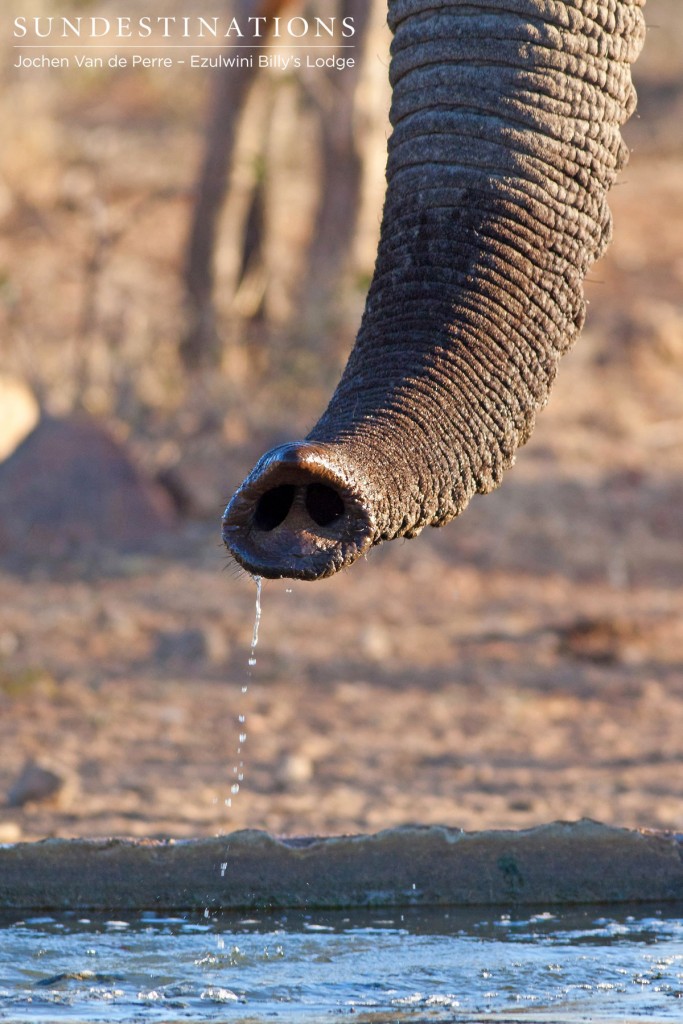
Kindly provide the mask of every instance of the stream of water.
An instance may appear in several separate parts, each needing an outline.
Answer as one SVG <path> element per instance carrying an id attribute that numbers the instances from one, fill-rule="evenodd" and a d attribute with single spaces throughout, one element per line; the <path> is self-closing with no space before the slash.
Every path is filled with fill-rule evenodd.
<path id="1" fill-rule="evenodd" d="M 248 691 L 248 685 L 246 681 L 241 687 L 241 703 L 238 709 L 237 719 L 238 731 L 238 743 L 236 747 L 236 758 L 233 768 L 233 779 L 230 789 L 231 795 L 225 799 L 224 803 L 228 809 L 232 807 L 233 798 L 239 793 L 245 774 L 245 769 L 243 757 L 243 748 L 247 738 L 247 726 L 246 695 Z M 250 680 L 251 674 L 257 662 L 256 653 L 259 637 L 259 630 L 262 612 L 261 600 L 262 592 L 262 578 L 256 575 L 254 579 L 256 586 L 255 614 L 247 673 Z"/>
<path id="2" fill-rule="evenodd" d="M 32 915 L 0 919 L 0 1020 L 15 1022 L 153 1022 L 208 1021 L 240 1024 L 273 1021 L 307 1024 L 346 1020 L 376 1024 L 485 1021 L 545 1024 L 567 1022 L 674 1022 L 683 1019 L 683 906 L 667 910 L 645 907 L 617 909 L 613 907 L 510 913 L 481 909 L 306 912 L 222 916 L 138 914 L 115 920 L 91 915 Z"/>
<path id="3" fill-rule="evenodd" d="M 262 611 L 261 601 L 262 591 L 262 579 L 259 575 L 254 577 L 256 588 L 255 615 L 251 645 L 251 650 L 248 665 L 253 668 L 256 664 L 256 650 L 258 643 L 259 633 Z"/>

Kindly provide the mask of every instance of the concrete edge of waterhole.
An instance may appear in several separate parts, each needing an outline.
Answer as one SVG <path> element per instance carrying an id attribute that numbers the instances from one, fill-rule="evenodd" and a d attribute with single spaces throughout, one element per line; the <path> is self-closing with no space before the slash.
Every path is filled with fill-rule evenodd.
<path id="1" fill-rule="evenodd" d="M 683 901 L 683 834 L 618 828 L 585 819 L 577 822 L 556 822 L 520 831 L 500 830 L 469 832 L 443 826 L 402 826 L 374 834 L 322 837 L 278 838 L 259 830 L 243 830 L 210 838 L 178 840 L 102 839 L 52 839 L 0 846 L 0 909 L 101 910 L 236 910 L 278 908 L 323 909 L 357 907 L 459 906 Z"/>

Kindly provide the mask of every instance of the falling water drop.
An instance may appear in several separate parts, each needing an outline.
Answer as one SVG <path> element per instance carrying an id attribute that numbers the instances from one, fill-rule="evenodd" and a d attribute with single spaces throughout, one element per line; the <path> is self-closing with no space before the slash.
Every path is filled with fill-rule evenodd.
<path id="1" fill-rule="evenodd" d="M 224 804 L 228 809 L 232 809 L 233 799 L 240 792 L 240 784 L 244 781 L 245 775 L 242 757 L 242 749 L 247 739 L 247 716 L 244 708 L 238 712 L 237 719 L 239 727 L 238 736 L 238 744 L 236 748 L 236 761 L 232 769 L 232 774 L 235 779 L 230 788 L 231 795 L 224 800 Z M 254 576 L 256 588 L 255 616 L 251 642 L 251 648 L 248 662 L 247 677 L 251 679 L 251 670 L 256 664 L 256 649 L 259 637 L 259 628 L 261 620 L 261 605 L 262 577 Z M 241 686 L 241 694 L 246 695 L 248 691 L 248 681 Z"/>

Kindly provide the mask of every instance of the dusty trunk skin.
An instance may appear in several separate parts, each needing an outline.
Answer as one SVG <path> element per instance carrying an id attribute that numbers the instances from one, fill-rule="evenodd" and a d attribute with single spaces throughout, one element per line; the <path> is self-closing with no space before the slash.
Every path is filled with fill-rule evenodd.
<path id="1" fill-rule="evenodd" d="M 559 358 L 573 343 L 584 319 L 582 278 L 609 241 L 610 217 L 605 196 L 628 155 L 619 130 L 636 105 L 629 71 L 645 36 L 640 0 L 507 0 L 502 10 L 498 0 L 389 0 L 389 22 L 394 34 L 390 75 L 393 88 L 386 196 L 377 261 L 359 334 L 340 383 L 325 413 L 304 441 L 286 445 L 265 455 L 233 498 L 224 517 L 223 538 L 235 558 L 255 575 L 316 579 L 330 575 L 382 540 L 415 536 L 425 525 L 441 526 L 462 512 L 474 493 L 493 490 L 533 428 L 536 412 L 546 402 Z"/>

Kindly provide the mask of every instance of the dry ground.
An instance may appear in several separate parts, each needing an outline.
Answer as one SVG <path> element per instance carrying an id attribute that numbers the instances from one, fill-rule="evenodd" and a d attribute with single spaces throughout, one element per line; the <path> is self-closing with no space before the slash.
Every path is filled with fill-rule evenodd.
<path id="1" fill-rule="evenodd" d="M 441 823 L 468 828 L 522 827 L 558 818 L 594 817 L 610 823 L 680 829 L 683 824 L 683 162 L 680 137 L 680 83 L 648 73 L 643 84 L 642 121 L 631 129 L 635 156 L 612 197 L 616 241 L 591 276 L 589 322 L 577 349 L 567 357 L 550 403 L 531 441 L 497 493 L 474 501 L 461 521 L 407 543 L 389 544 L 338 578 L 318 584 L 265 584 L 257 666 L 247 669 L 256 593 L 252 580 L 225 570 L 216 520 L 188 523 L 155 554 L 110 560 L 97 571 L 87 565 L 0 574 L 0 838 L 117 834 L 191 836 L 250 826 L 291 834 L 376 830 L 401 822 Z M 1 802 L 29 758 L 52 761 L 67 781 L 58 798 L 10 808 Z M 225 497 L 257 452 L 244 445 L 237 455 L 206 440 L 192 449 L 195 464 Z M 244 762 L 240 793 L 230 796 L 240 760 Z"/>

